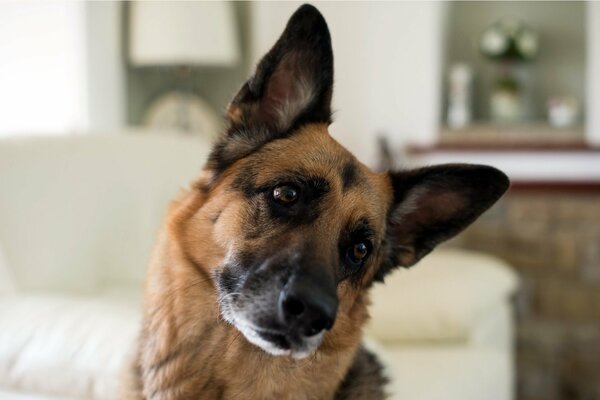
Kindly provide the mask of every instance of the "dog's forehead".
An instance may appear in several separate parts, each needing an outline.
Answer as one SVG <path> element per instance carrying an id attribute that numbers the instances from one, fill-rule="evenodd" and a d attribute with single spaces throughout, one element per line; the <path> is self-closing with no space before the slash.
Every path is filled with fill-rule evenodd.
<path id="1" fill-rule="evenodd" d="M 325 124 L 312 124 L 301 128 L 287 138 L 273 141 L 267 144 L 248 160 L 249 162 L 246 166 L 254 169 L 254 176 L 258 185 L 269 182 L 280 174 L 288 172 L 326 178 L 330 184 L 341 185 L 346 190 L 359 185 L 373 186 L 380 178 L 357 160 L 353 155 L 329 135 Z M 371 190 L 378 190 L 374 186 Z"/>

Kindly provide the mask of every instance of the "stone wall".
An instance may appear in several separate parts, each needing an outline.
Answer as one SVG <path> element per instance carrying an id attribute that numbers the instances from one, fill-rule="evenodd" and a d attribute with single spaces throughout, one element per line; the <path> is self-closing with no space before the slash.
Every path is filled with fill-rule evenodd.
<path id="1" fill-rule="evenodd" d="M 518 191 L 510 194 L 455 240 L 454 245 L 494 254 L 512 264 L 521 276 L 522 284 L 515 301 L 517 320 L 517 400 L 600 400 L 600 193 L 534 192 Z"/>

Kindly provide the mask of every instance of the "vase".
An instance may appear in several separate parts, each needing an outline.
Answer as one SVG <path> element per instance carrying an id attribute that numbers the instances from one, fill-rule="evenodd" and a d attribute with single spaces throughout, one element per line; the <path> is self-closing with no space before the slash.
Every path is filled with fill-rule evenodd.
<path id="1" fill-rule="evenodd" d="M 490 102 L 490 114 L 493 122 L 504 124 L 521 122 L 524 116 L 523 109 L 523 94 L 518 80 L 511 76 L 506 75 L 497 80 L 493 87 Z"/>

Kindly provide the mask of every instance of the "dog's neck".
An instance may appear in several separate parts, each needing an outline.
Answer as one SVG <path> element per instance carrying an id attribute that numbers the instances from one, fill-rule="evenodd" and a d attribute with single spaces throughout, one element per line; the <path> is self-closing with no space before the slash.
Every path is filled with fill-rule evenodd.
<path id="1" fill-rule="evenodd" d="M 161 234 L 153 255 L 146 290 L 144 322 L 137 365 L 145 398 L 178 399 L 197 397 L 238 399 L 257 398 L 298 398 L 299 392 L 308 399 L 332 399 L 349 368 L 361 341 L 361 331 L 344 325 L 349 321 L 337 321 L 333 329 L 325 335 L 324 340 L 318 351 L 308 358 L 297 360 L 287 356 L 272 356 L 248 342 L 240 332 L 221 318 L 217 302 L 216 290 L 210 276 L 201 270 L 183 251 L 177 235 L 168 225 Z M 366 314 L 366 306 L 361 302 L 355 305 L 356 313 Z"/>

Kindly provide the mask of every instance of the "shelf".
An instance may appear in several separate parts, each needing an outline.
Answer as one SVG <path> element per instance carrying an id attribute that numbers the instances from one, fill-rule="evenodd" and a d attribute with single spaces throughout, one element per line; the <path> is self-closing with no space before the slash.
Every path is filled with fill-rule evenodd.
<path id="1" fill-rule="evenodd" d="M 512 190 L 562 191 L 569 192 L 600 192 L 600 147 L 586 144 L 583 139 L 583 129 L 579 127 L 568 129 L 557 129 L 544 124 L 532 124 L 513 126 L 496 126 L 489 124 L 475 124 L 467 129 L 457 130 L 443 129 L 439 143 L 427 146 L 419 145 L 409 145 L 406 149 L 408 161 L 414 165 L 427 165 L 443 163 L 468 163 L 493 165 L 507 173 L 513 183 Z"/>
<path id="2" fill-rule="evenodd" d="M 547 143 L 541 143 L 521 144 L 517 145 L 509 143 L 491 143 L 487 144 L 471 143 L 439 143 L 431 145 L 408 145 L 406 149 L 409 155 L 447 152 L 470 152 L 489 153 L 493 152 L 530 153 L 600 153 L 600 146 L 595 146 L 584 143 L 561 144 Z"/>
<path id="3" fill-rule="evenodd" d="M 409 152 L 418 153 L 447 150 L 496 151 L 600 151 L 598 147 L 589 146 L 585 143 L 583 127 L 579 126 L 568 128 L 556 128 L 542 122 L 513 125 L 497 125 L 489 123 L 477 123 L 463 129 L 451 129 L 445 126 L 440 133 L 440 141 L 436 144 L 431 146 L 411 145 L 407 147 Z"/>

